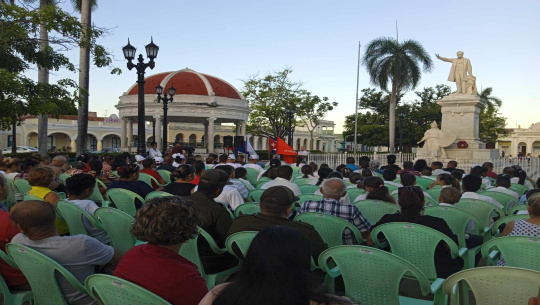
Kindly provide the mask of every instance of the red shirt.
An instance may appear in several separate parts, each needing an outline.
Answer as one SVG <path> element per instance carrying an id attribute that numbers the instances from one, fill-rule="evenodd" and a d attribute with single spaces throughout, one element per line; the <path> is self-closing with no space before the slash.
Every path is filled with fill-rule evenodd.
<path id="1" fill-rule="evenodd" d="M 13 223 L 9 217 L 10 213 L 5 211 L 0 210 L 0 249 L 5 252 L 5 247 L 7 243 L 11 242 L 12 238 L 19 233 L 20 233 L 17 227 Z M 22 285 L 27 283 L 26 279 L 20 270 L 14 268 L 8 265 L 4 260 L 0 259 L 0 273 L 6 282 L 8 286 L 12 287 Z"/>
<path id="2" fill-rule="evenodd" d="M 158 295 L 172 304 L 192 305 L 197 305 L 208 291 L 204 280 L 200 275 L 195 265 L 178 254 L 170 250 L 163 247 L 151 244 L 144 244 L 132 248 L 127 252 L 124 255 L 113 273 L 113 275 L 124 279 L 134 283 Z"/>
<path id="3" fill-rule="evenodd" d="M 194 179 L 190 182 L 191 184 L 198 185 L 200 181 L 200 176 L 196 175 L 195 175 Z"/>
<path id="4" fill-rule="evenodd" d="M 143 169 L 139 172 L 151 175 L 153 177 L 158 181 L 162 179 L 161 175 L 155 170 L 151 169 Z M 153 180 L 152 182 L 152 186 L 154 189 L 158 189 L 159 187 Z"/>
<path id="5" fill-rule="evenodd" d="M 404 169 L 399 171 L 398 170 L 397 175 L 401 175 L 400 174 L 405 172 L 410 173 L 416 176 L 420 176 L 419 177 L 421 176 L 419 172 L 417 171 L 410 170 L 406 169 Z"/>

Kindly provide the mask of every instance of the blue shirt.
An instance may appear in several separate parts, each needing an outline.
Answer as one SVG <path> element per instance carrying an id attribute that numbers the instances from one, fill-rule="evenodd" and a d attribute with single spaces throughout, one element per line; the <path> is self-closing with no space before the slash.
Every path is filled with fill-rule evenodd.
<path id="1" fill-rule="evenodd" d="M 359 170 L 360 168 L 354 164 L 346 164 L 346 167 L 349 168 L 354 171 Z"/>

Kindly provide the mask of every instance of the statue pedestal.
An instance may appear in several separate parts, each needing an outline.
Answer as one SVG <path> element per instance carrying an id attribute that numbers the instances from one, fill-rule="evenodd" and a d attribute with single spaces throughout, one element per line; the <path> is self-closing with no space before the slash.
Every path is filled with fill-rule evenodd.
<path id="1" fill-rule="evenodd" d="M 477 95 L 461 94 L 452 94 L 442 98 L 437 102 L 441 107 L 442 116 L 441 131 L 448 133 L 456 134 L 456 139 L 453 144 L 445 148 L 447 154 L 449 159 L 474 160 L 486 160 L 498 157 L 498 150 L 494 149 L 486 149 L 485 143 L 481 142 L 479 136 L 479 117 L 480 111 L 484 104 Z M 459 141 L 467 141 L 468 148 L 461 149 L 456 146 Z"/>

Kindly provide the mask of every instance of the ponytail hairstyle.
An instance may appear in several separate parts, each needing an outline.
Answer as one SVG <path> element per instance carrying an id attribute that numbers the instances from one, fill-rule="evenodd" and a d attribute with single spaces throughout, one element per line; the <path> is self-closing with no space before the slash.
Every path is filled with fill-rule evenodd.
<path id="1" fill-rule="evenodd" d="M 263 173 L 262 177 L 269 177 L 269 174 L 272 169 L 276 169 L 281 165 L 281 161 L 278 159 L 271 159 L 269 163 L 269 166 L 268 171 L 267 169 L 265 173 Z M 275 177 L 270 179 L 275 179 Z"/>
<path id="2" fill-rule="evenodd" d="M 442 181 L 447 185 L 451 186 L 461 191 L 461 189 L 459 181 L 450 174 L 444 173 L 437 175 L 437 179 L 441 180 Z"/>
<path id="3" fill-rule="evenodd" d="M 195 173 L 195 169 L 192 165 L 188 164 L 183 164 L 179 166 L 174 173 L 174 177 L 175 177 L 183 181 L 184 181 L 190 177 L 190 175 L 194 175 Z M 219 167 L 218 167 L 218 168 L 222 169 Z"/>
<path id="4" fill-rule="evenodd" d="M 362 176 L 365 177 L 369 177 L 373 176 L 373 175 L 372 171 L 368 168 L 364 168 L 362 171 Z"/>
<path id="5" fill-rule="evenodd" d="M 363 176 L 359 173 L 351 172 L 348 177 L 350 182 L 353 184 L 357 184 L 361 182 L 363 182 Z"/>
<path id="6" fill-rule="evenodd" d="M 298 156 L 296 160 L 296 164 L 297 168 L 302 162 L 303 164 L 303 157 L 299 156 Z"/>
<path id="7" fill-rule="evenodd" d="M 318 174 L 319 178 L 318 182 L 315 184 L 318 186 L 320 186 L 323 181 L 333 172 L 331 168 L 328 167 L 324 168 L 325 167 L 318 169 Z"/>
<path id="8" fill-rule="evenodd" d="M 379 177 L 370 176 L 364 179 L 364 187 L 369 187 L 373 189 L 373 190 L 369 192 L 366 198 L 367 199 L 381 200 L 389 202 L 394 204 L 396 203 L 395 198 L 390 195 L 389 190 L 385 185 L 384 187 L 384 181 Z"/>
<path id="9" fill-rule="evenodd" d="M 401 208 L 401 214 L 406 222 L 417 223 L 422 211 L 424 208 L 424 196 L 423 192 L 419 187 L 415 186 L 406 186 L 398 189 L 399 198 L 398 203 Z"/>
<path id="10" fill-rule="evenodd" d="M 338 178 L 342 180 L 343 180 L 343 174 L 342 176 L 341 172 L 337 171 L 333 171 L 333 172 L 329 174 L 327 178 L 329 179 L 332 178 Z"/>
<path id="11" fill-rule="evenodd" d="M 302 174 L 304 174 L 302 178 L 309 178 L 309 176 L 313 177 L 313 168 L 309 165 L 303 165 L 301 169 Z"/>
<path id="12" fill-rule="evenodd" d="M 521 170 L 520 170 L 518 174 L 519 179 L 518 184 L 524 185 L 525 181 L 527 177 L 527 175 L 525 171 Z"/>

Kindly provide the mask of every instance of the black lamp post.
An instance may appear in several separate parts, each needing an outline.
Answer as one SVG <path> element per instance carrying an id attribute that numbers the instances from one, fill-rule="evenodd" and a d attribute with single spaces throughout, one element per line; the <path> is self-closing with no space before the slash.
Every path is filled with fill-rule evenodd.
<path id="1" fill-rule="evenodd" d="M 406 113 L 402 111 L 398 113 L 398 114 L 400 121 L 400 152 L 403 152 L 403 126 L 404 118 L 406 117 Z"/>
<path id="2" fill-rule="evenodd" d="M 159 85 L 155 87 L 155 89 L 158 96 L 157 101 L 158 102 L 163 101 L 163 132 L 162 151 L 164 156 L 167 149 L 168 130 L 167 129 L 168 123 L 167 118 L 168 106 L 167 108 L 168 103 L 173 101 L 173 97 L 176 93 L 176 89 L 172 86 L 168 89 L 168 95 L 167 93 L 163 93 L 163 89 L 164 88 Z M 171 96 L 169 97 L 171 98 L 167 98 L 167 95 Z M 163 94 L 163 97 L 161 97 L 161 94 Z"/>
<path id="3" fill-rule="evenodd" d="M 149 63 L 144 63 L 143 55 L 141 53 L 138 58 L 138 63 L 134 64 L 132 61 L 134 60 L 136 53 L 136 48 L 131 45 L 128 38 L 128 44 L 122 48 L 125 57 L 128 61 L 127 66 L 129 70 L 136 68 L 138 77 L 137 81 L 138 85 L 138 148 L 138 154 L 142 155 L 146 154 L 145 122 L 145 106 L 144 93 L 145 81 L 144 77 L 146 68 L 149 67 L 152 69 L 156 66 L 154 60 L 157 56 L 159 49 L 159 47 L 153 43 L 153 39 L 151 39 L 151 43 L 145 46 L 146 52 L 149 59 Z"/>
<path id="4" fill-rule="evenodd" d="M 289 146 L 293 147 L 293 137 L 292 122 L 294 118 L 294 114 L 296 113 L 296 109 L 293 104 L 293 106 L 289 107 L 288 105 L 285 110 L 288 120 L 288 142 Z"/>

